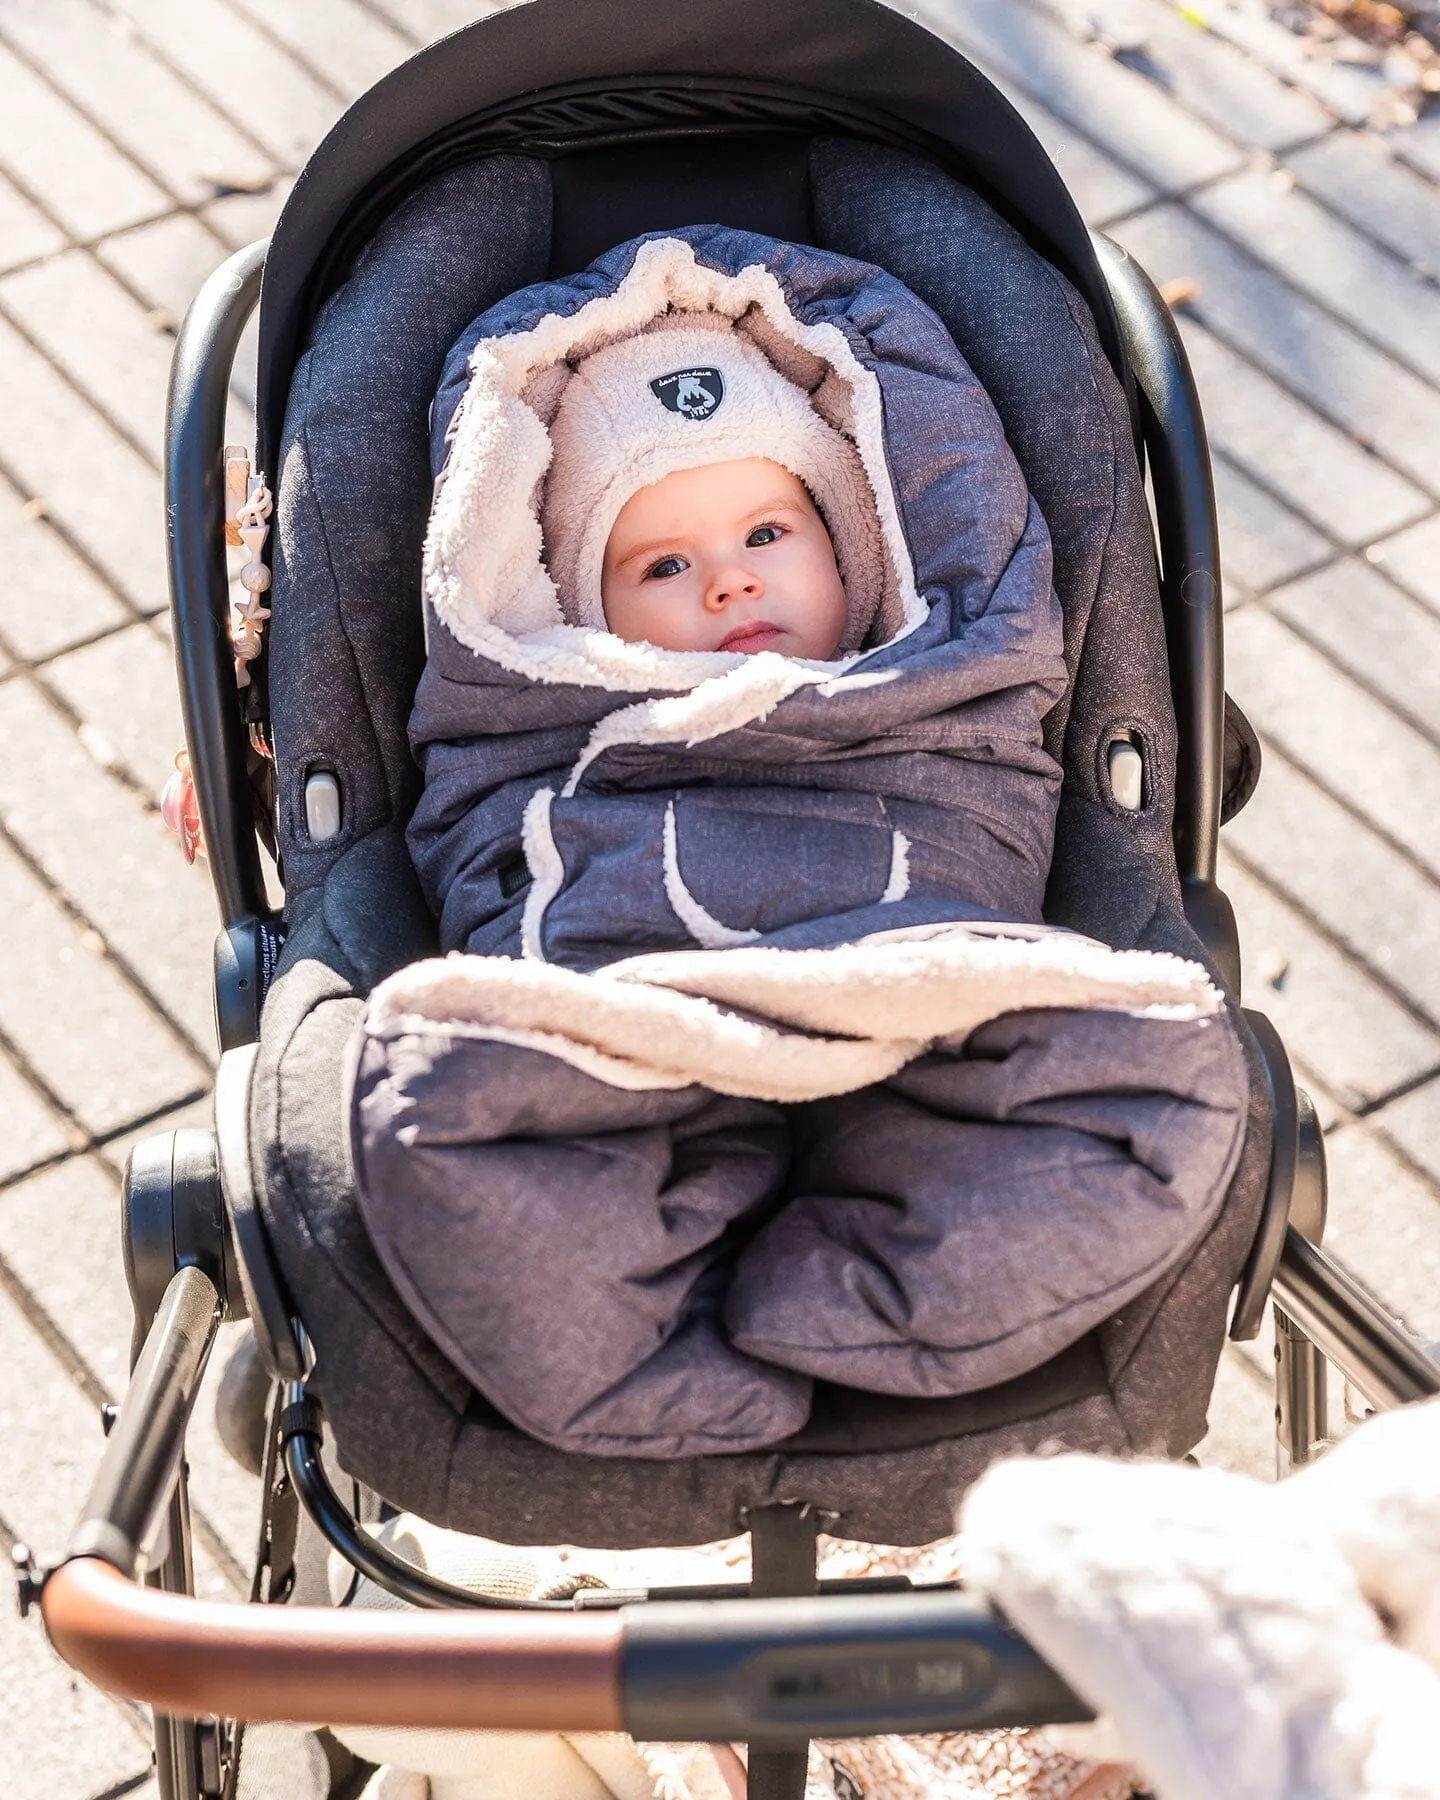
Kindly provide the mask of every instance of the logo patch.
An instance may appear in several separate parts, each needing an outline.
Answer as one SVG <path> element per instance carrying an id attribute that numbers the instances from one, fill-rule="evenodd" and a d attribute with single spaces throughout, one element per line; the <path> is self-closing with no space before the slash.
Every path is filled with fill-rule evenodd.
<path id="1" fill-rule="evenodd" d="M 704 366 L 674 371 L 649 382 L 651 390 L 667 409 L 696 421 L 708 419 L 718 408 L 724 397 L 724 382 L 719 368 Z"/>

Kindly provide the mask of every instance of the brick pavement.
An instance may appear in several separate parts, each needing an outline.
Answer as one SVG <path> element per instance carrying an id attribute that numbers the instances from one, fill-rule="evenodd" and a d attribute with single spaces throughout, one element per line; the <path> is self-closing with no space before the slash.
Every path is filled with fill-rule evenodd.
<path id="1" fill-rule="evenodd" d="M 153 798 L 180 734 L 166 636 L 158 469 L 165 372 L 175 322 L 203 276 L 231 249 L 267 231 L 302 160 L 346 103 L 411 49 L 485 9 L 473 0 L 315 0 L 278 10 L 250 0 L 0 0 L 0 520 L 11 572 L 0 588 L 0 905 L 10 923 L 0 989 L 0 1539 L 59 1545 L 100 1450 L 95 1406 L 123 1383 L 128 1316 L 115 1242 L 115 1181 L 129 1143 L 147 1131 L 202 1117 L 213 1054 L 207 986 L 213 916 L 207 885 L 166 843 Z M 1241 918 L 1248 1001 L 1272 1013 L 1318 1101 L 1331 1141 L 1334 1248 L 1415 1325 L 1440 1338 L 1440 449 L 1440 115 L 1381 135 L 1364 124 L 1378 93 L 1374 71 L 1310 60 L 1254 0 L 926 0 L 908 9 L 996 75 L 1069 179 L 1083 210 L 1164 279 L 1201 282 L 1182 318 L 1214 441 L 1230 614 L 1229 686 L 1266 738 L 1267 779 L 1226 838 L 1226 879 Z M 148 1785 L 143 1721 L 73 1680 L 0 1597 L 0 1780 L 16 1800 L 97 1800 Z M 207 1400 L 194 1435 L 198 1562 L 205 1591 L 233 1595 L 249 1558 L 255 1494 L 219 1451 Z M 1270 1412 L 1264 1343 L 1226 1354 L 1204 1455 L 1232 1467 L 1267 1468 Z M 232 435 L 247 438 L 251 380 L 237 370 Z"/>

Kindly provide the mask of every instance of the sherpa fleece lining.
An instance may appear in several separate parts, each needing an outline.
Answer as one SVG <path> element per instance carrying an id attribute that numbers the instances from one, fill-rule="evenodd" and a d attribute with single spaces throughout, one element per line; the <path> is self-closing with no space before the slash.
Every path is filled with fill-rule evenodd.
<path id="1" fill-rule="evenodd" d="M 705 700 L 734 724 L 737 707 L 725 687 L 753 659 L 736 652 L 673 652 L 564 624 L 554 583 L 545 567 L 538 507 L 553 448 L 543 416 L 557 401 L 545 372 L 644 329 L 668 311 L 711 312 L 730 319 L 780 366 L 787 357 L 833 370 L 812 396 L 832 414 L 828 421 L 852 436 L 875 498 L 887 568 L 880 634 L 889 641 L 912 630 L 925 616 L 886 461 L 880 381 L 858 360 L 843 331 L 830 323 L 803 325 L 791 312 L 777 277 L 757 264 L 733 276 L 698 263 L 690 245 L 675 238 L 642 243 L 629 272 L 613 293 L 590 300 L 570 316 L 548 315 L 529 331 L 480 340 L 470 360 L 470 381 L 452 424 L 449 454 L 437 488 L 424 554 L 424 593 L 437 615 L 460 642 L 499 666 L 534 681 L 640 692 L 677 692 L 705 685 Z M 827 663 L 771 658 L 786 668 L 785 693 L 834 679 L 854 658 Z M 699 737 L 715 734 L 699 719 Z"/>
<path id="2" fill-rule="evenodd" d="M 854 1091 L 888 1077 L 933 1046 L 956 1047 L 976 1027 L 1007 1012 L 1075 1007 L 1198 1022 L 1220 1013 L 1222 999 L 1199 966 L 1163 952 L 1118 951 L 1079 935 L 1044 927 L 980 927 L 958 924 L 900 929 L 820 951 L 759 947 L 650 953 L 583 974 L 536 961 L 454 954 L 414 965 L 381 984 L 371 996 L 365 1029 L 373 1036 L 394 1037 L 432 1029 L 538 1049 L 614 1087 L 630 1090 L 682 1088 L 694 1084 L 737 1097 L 792 1103 Z"/>

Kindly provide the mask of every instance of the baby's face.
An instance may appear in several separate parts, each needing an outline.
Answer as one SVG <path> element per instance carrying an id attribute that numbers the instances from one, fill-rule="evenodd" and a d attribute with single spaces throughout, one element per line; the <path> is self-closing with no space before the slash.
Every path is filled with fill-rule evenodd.
<path id="1" fill-rule="evenodd" d="M 602 597 L 607 626 L 619 638 L 676 651 L 775 651 L 782 655 L 825 661 L 835 656 L 846 624 L 846 600 L 828 531 L 802 481 L 768 459 L 750 458 L 679 471 L 633 495 L 616 518 L 603 558 Z"/>

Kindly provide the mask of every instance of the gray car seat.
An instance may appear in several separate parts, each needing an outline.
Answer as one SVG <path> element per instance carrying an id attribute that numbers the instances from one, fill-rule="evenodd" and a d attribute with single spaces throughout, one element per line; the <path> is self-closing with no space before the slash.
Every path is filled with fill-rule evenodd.
<path id="1" fill-rule="evenodd" d="M 293 378 L 277 469 L 270 696 L 288 932 L 264 1010 L 249 1120 L 260 1207 L 280 1276 L 317 1352 L 316 1376 L 344 1467 L 369 1486 L 438 1523 L 520 1544 L 581 1540 L 621 1546 L 699 1542 L 742 1530 L 746 1509 L 778 1500 L 811 1500 L 838 1534 L 894 1543 L 921 1542 L 950 1530 L 957 1493 L 996 1456 L 1058 1439 L 1075 1448 L 1183 1454 L 1201 1438 L 1230 1295 L 1252 1245 L 1270 1164 L 1270 1120 L 1255 1045 L 1238 1017 L 1252 1071 L 1250 1118 L 1240 1166 L 1221 1214 L 1190 1260 L 1061 1357 L 1002 1387 L 952 1400 L 904 1401 L 822 1387 L 811 1422 L 791 1441 L 764 1453 L 657 1463 L 563 1455 L 524 1437 L 467 1385 L 412 1320 L 380 1267 L 353 1199 L 341 1097 L 346 1048 L 370 987 L 435 944 L 402 838 L 419 786 L 404 730 L 421 662 L 420 551 L 430 499 L 426 411 L 447 349 L 474 315 L 520 285 L 579 268 L 611 243 L 645 230 L 711 220 L 813 243 L 885 266 L 934 307 L 990 393 L 1052 535 L 1072 688 L 1047 721 L 1048 742 L 1066 772 L 1046 914 L 1117 947 L 1157 948 L 1208 961 L 1185 916 L 1172 841 L 1176 734 L 1151 532 L 1126 399 L 1078 292 L 977 194 L 915 155 L 855 139 L 776 133 L 694 143 L 658 171 L 663 150 L 591 149 L 555 159 L 499 154 L 436 174 L 387 219 L 319 315 Z M 311 836 L 305 790 L 318 772 L 339 783 L 339 828 Z M 1118 741 L 1140 751 L 1139 791 L 1111 792 L 1110 749 Z"/>

